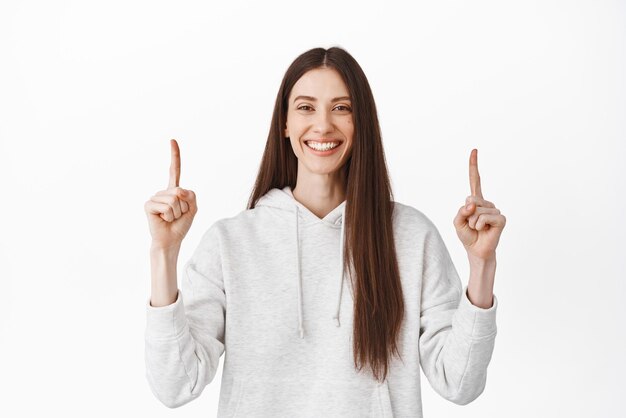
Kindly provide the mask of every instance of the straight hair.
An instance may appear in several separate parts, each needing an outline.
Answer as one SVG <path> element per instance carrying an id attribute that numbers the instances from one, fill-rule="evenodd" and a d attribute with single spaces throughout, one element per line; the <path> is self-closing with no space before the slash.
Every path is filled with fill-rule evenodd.
<path id="1" fill-rule="evenodd" d="M 355 369 L 360 371 L 368 364 L 375 379 L 382 381 L 386 379 L 389 367 L 390 357 L 395 354 L 399 355 L 397 342 L 404 317 L 404 303 L 392 227 L 393 197 L 382 143 L 381 134 L 374 98 L 366 76 L 357 61 L 346 51 L 339 47 L 310 49 L 297 57 L 287 69 L 278 91 L 268 136 L 255 184 L 247 205 L 247 209 L 253 209 L 261 197 L 271 189 L 289 186 L 294 189 L 296 185 L 298 161 L 289 141 L 284 135 L 286 125 L 289 97 L 294 84 L 308 71 L 320 68 L 334 69 L 339 73 L 347 87 L 352 101 L 354 133 L 351 154 L 341 169 L 346 181 L 346 201 L 344 225 L 345 233 L 344 266 L 352 268 L 352 288 L 354 292 L 353 353 Z"/>

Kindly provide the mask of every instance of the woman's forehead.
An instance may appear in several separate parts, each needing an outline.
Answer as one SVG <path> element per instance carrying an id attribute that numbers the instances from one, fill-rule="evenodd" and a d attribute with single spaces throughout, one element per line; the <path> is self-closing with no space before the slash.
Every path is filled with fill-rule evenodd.
<path id="1" fill-rule="evenodd" d="M 333 101 L 333 99 L 341 98 L 345 99 L 349 94 L 348 90 L 339 73 L 333 69 L 316 69 L 306 72 L 295 84 L 290 95 L 292 102 L 299 96 L 305 96 L 306 100 L 316 101 L 314 99 L 325 101 Z"/>

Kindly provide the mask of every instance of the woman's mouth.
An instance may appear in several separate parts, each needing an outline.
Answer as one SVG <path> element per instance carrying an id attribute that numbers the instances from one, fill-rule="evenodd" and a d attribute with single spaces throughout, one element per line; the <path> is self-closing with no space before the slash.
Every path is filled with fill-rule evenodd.
<path id="1" fill-rule="evenodd" d="M 341 145 L 343 141 L 326 141 L 322 142 L 309 140 L 310 141 L 305 141 L 307 148 L 314 154 L 320 156 L 327 156 L 333 154 Z"/>

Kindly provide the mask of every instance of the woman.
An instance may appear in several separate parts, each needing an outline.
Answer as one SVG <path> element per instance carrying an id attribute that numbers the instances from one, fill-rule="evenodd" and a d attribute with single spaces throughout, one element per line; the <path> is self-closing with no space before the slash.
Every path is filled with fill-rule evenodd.
<path id="1" fill-rule="evenodd" d="M 419 366 L 436 392 L 456 404 L 468 404 L 482 393 L 495 340 L 497 300 L 492 292 L 495 273 L 495 250 L 506 219 L 492 203 L 482 199 L 474 149 L 470 158 L 471 193 L 453 221 L 458 235 L 467 250 L 471 271 L 468 287 L 463 287 L 438 229 L 422 212 L 410 206 L 393 201 L 374 100 L 367 79 L 357 62 L 343 48 L 313 49 L 299 56 L 288 68 L 279 89 L 265 151 L 248 207 L 236 216 L 218 220 L 205 233 L 191 259 L 184 265 L 182 286 L 177 287 L 176 262 L 180 246 L 197 211 L 195 193 L 179 187 L 180 159 L 177 141 L 173 141 L 169 186 L 145 203 L 151 232 L 152 294 L 147 304 L 146 375 L 154 395 L 168 407 L 178 407 L 198 397 L 215 375 L 221 355 L 225 352 L 218 417 L 359 417 L 422 416 Z"/>

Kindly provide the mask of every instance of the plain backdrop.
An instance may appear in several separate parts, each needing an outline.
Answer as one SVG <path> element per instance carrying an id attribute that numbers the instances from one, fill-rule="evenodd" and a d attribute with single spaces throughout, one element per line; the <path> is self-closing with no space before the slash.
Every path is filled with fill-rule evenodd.
<path id="1" fill-rule="evenodd" d="M 167 186 L 171 137 L 179 141 L 182 163 L 181 186 L 196 191 L 199 211 L 181 249 L 179 267 L 190 257 L 204 231 L 216 220 L 244 211 L 266 141 L 276 93 L 285 70 L 299 54 L 313 47 L 342 46 L 357 59 L 369 79 L 377 104 L 395 199 L 423 211 L 439 228 L 465 285 L 469 277 L 468 259 L 451 222 L 469 191 L 468 164 L 471 148 L 477 148 L 483 193 L 508 219 L 497 252 L 498 334 L 484 393 L 468 406 L 456 406 L 437 395 L 422 374 L 425 417 L 625 417 L 626 320 L 626 202 L 626 4 L 622 1 L 568 1 L 306 2 L 179 2 L 143 1 L 5 1 L 0 5 L 0 223 L 0 415 L 4 417 L 44 416 L 54 412 L 72 416 L 208 417 L 216 415 L 222 368 L 200 398 L 178 409 L 168 410 L 151 393 L 144 375 L 144 335 L 146 302 L 150 292 L 149 231 L 143 202 Z"/>

